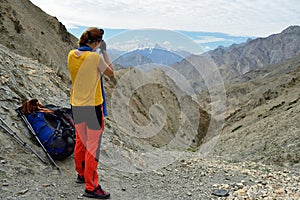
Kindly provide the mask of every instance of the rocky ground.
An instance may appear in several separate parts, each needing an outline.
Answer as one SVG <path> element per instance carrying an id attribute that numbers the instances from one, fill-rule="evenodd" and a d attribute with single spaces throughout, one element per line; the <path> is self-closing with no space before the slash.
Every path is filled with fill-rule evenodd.
<path id="1" fill-rule="evenodd" d="M 130 173 L 115 169 L 104 163 L 100 163 L 99 167 L 100 177 L 100 182 L 104 188 L 111 192 L 111 199 L 138 199 L 219 199 L 300 199 L 300 176 L 299 171 L 287 169 L 251 162 L 233 162 L 223 161 L 219 158 L 213 159 L 201 159 L 197 153 L 187 152 L 177 161 L 163 168 L 150 172 Z M 85 199 L 82 195 L 85 185 L 75 184 L 76 177 L 72 157 L 66 160 L 57 164 L 61 167 L 61 173 L 49 166 L 43 165 L 33 156 L 28 157 L 28 153 L 19 147 L 14 151 L 6 149 L 3 155 L 3 146 L 1 149 L 1 163 L 0 180 L 1 184 L 0 191 L 0 199 Z M 212 194 L 217 189 L 224 189 L 230 194 L 226 197 L 219 197 Z"/>
<path id="2" fill-rule="evenodd" d="M 103 137 L 99 168 L 100 182 L 103 187 L 111 193 L 111 199 L 119 200 L 162 199 L 232 199 L 300 199 L 300 173 L 297 167 L 269 165 L 256 162 L 231 160 L 227 157 L 214 155 L 204 157 L 199 153 L 192 150 L 182 151 L 176 151 L 177 155 L 173 162 L 160 165 L 166 152 L 162 152 L 162 159 L 152 164 L 157 167 L 153 170 L 149 170 L 141 164 L 137 164 L 133 158 L 138 158 L 141 152 L 151 151 L 145 147 L 132 152 L 133 145 L 129 142 L 124 146 L 116 142 L 117 131 L 111 121 L 107 120 L 107 128 Z M 76 175 L 72 156 L 63 161 L 56 162 L 60 168 L 61 173 L 50 165 L 45 165 L 32 154 L 19 145 L 9 136 L 1 133 L 0 148 L 0 199 L 87 199 L 82 196 L 84 189 L 84 185 L 75 183 Z M 30 139 L 21 135 L 24 140 L 34 148 L 42 157 L 46 159 L 42 150 L 32 143 Z M 212 193 L 219 189 L 225 190 L 229 195 L 225 197 L 218 197 Z M 132 154 L 121 153 L 116 155 L 121 150 Z M 16 130 L 17 125 L 12 123 L 12 128 Z M 116 143 L 115 149 L 110 145 Z M 147 162 L 140 159 L 139 163 Z"/>

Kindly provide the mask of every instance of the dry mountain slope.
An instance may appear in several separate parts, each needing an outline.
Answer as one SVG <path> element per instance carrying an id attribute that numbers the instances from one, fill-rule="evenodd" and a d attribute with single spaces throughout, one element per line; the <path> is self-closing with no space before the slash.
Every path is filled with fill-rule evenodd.
<path id="1" fill-rule="evenodd" d="M 28 0 L 0 0 L 0 36 L 1 44 L 7 47 L 14 52 L 20 55 L 30 58 L 35 59 L 44 64 L 51 67 L 53 70 L 63 72 L 59 74 L 63 76 L 68 76 L 67 67 L 67 54 L 69 50 L 76 47 L 77 39 L 67 31 L 64 25 L 55 18 L 45 13 L 39 8 L 37 7 Z"/>
<path id="2" fill-rule="evenodd" d="M 300 128 L 299 124 L 300 110 L 300 55 L 298 55 L 282 63 L 264 67 L 260 69 L 246 73 L 248 81 L 238 82 L 240 83 L 226 85 L 227 97 L 227 121 L 221 138 L 217 146 L 214 150 L 214 155 L 225 157 L 230 160 L 239 161 L 249 160 L 253 161 L 290 167 L 299 168 L 300 164 L 300 159 L 299 155 L 300 147 Z"/>
<path id="3" fill-rule="evenodd" d="M 159 147 L 166 145 L 170 148 L 174 148 L 179 149 L 184 147 L 187 148 L 191 147 L 194 148 L 200 146 L 206 134 L 211 118 L 198 104 L 198 103 L 178 87 L 171 78 L 166 75 L 163 70 L 157 69 L 146 72 L 141 71 L 137 69 L 130 68 L 118 71 L 116 76 L 117 82 L 107 80 L 108 84 L 106 90 L 108 94 L 108 102 L 110 115 L 110 119 L 117 122 L 118 126 L 124 128 L 126 132 L 135 135 L 141 140 L 145 140 L 146 143 L 150 143 L 152 146 Z M 183 146 L 177 143 L 178 138 L 182 142 Z M 170 144 L 172 140 L 175 144 Z"/>

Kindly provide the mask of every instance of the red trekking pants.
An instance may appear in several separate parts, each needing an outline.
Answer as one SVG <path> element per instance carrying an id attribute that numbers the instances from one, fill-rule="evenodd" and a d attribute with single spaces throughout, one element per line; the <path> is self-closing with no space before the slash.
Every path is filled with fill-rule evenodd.
<path id="1" fill-rule="evenodd" d="M 76 110 L 76 108 L 72 107 L 73 115 L 75 123 L 76 135 L 76 143 L 74 151 L 74 156 L 75 168 L 79 176 L 84 176 L 85 181 L 87 190 L 92 191 L 98 186 L 98 173 L 97 169 L 100 150 L 101 139 L 104 128 L 104 119 L 101 105 L 98 107 L 91 107 L 97 110 L 97 112 L 92 112 L 93 110 L 88 109 L 82 110 L 82 108 Z M 86 114 L 85 111 L 90 111 Z M 81 116 L 74 116 L 74 114 Z"/>

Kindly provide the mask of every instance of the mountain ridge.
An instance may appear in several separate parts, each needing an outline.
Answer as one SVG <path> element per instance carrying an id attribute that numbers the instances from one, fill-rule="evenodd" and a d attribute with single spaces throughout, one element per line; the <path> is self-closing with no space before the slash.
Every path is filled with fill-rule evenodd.
<path id="1" fill-rule="evenodd" d="M 136 67 L 147 64 L 152 64 L 156 65 L 169 66 L 181 61 L 185 58 L 183 57 L 190 55 L 188 52 L 180 51 L 182 52 L 176 52 L 169 50 L 163 48 L 156 45 L 155 47 L 151 48 L 136 49 L 136 50 L 128 52 L 119 56 L 119 57 L 113 60 L 113 63 L 121 68 Z"/>
<path id="2" fill-rule="evenodd" d="M 265 38 L 257 38 L 238 45 L 232 45 L 227 48 L 218 48 L 214 50 L 208 52 L 208 53 L 220 68 L 225 68 L 236 69 L 238 74 L 243 74 L 247 72 L 261 67 L 266 65 L 279 63 L 299 53 L 300 53 L 300 26 L 290 26 L 285 29 L 280 33 L 271 35 Z"/>
<path id="3" fill-rule="evenodd" d="M 12 51 L 26 57 L 38 60 L 38 61 L 51 67 L 56 70 L 58 74 L 68 80 L 67 62 L 66 57 L 69 50 L 73 48 L 76 48 L 78 39 L 67 31 L 64 25 L 55 18 L 45 13 L 39 8 L 27 0 L 2 0 L 0 14 L 1 19 L 0 24 L 0 37 L 1 43 Z M 40 19 L 44 19 L 44 23 L 40 23 Z M 54 42 L 57 46 L 53 46 Z"/>

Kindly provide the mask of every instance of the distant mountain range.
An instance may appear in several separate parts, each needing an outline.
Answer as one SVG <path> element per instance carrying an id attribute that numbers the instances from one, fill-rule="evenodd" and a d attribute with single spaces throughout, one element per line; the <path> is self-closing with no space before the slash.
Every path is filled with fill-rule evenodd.
<path id="1" fill-rule="evenodd" d="M 300 54 L 300 26 L 290 26 L 278 34 L 269 35 L 270 37 L 253 39 L 241 44 L 235 44 L 228 47 L 220 47 L 216 49 L 200 55 L 194 55 L 187 57 L 182 61 L 172 66 L 176 70 L 183 75 L 192 83 L 193 87 L 199 90 L 209 83 L 206 81 L 212 81 L 216 80 L 216 76 L 219 72 L 223 82 L 229 82 L 240 81 L 242 77 L 247 78 L 243 75 L 250 71 L 258 69 L 270 65 L 280 63 L 296 55 Z M 208 74 L 204 66 L 207 61 L 210 62 L 208 67 L 216 67 L 210 70 L 212 71 Z M 200 64 L 204 63 L 204 65 Z"/>
<path id="2" fill-rule="evenodd" d="M 139 66 L 147 64 L 164 65 L 169 66 L 181 62 L 186 57 L 192 54 L 198 54 L 218 48 L 226 48 L 233 44 L 240 44 L 255 38 L 256 37 L 232 36 L 224 33 L 208 32 L 175 31 L 157 30 L 137 30 L 115 29 L 105 29 L 104 40 L 107 40 L 108 49 L 108 53 L 112 61 L 114 62 L 116 69 Z M 82 26 L 80 27 L 68 29 L 68 31 L 75 35 L 78 39 L 81 34 L 87 27 Z"/>
<path id="3" fill-rule="evenodd" d="M 218 67 L 225 79 L 231 80 L 233 78 L 247 72 L 267 65 L 279 63 L 299 53 L 300 51 L 300 26 L 291 26 L 278 34 L 274 34 L 268 37 L 264 38 L 248 39 L 246 42 L 238 44 L 233 44 L 227 47 L 221 46 L 213 50 L 206 52 L 199 56 L 195 55 L 192 59 L 197 63 L 197 59 L 201 59 L 202 55 L 206 54 L 213 60 L 214 64 Z M 186 63 L 182 60 L 193 54 L 185 51 L 175 51 L 164 48 L 157 44 L 152 48 L 142 48 L 127 52 L 109 50 L 112 59 L 117 68 L 121 68 L 134 67 L 149 64 L 164 65 L 168 66 L 175 65 L 173 66 L 181 72 L 181 68 L 187 70 Z M 197 73 L 192 72 L 190 76 L 196 76 L 193 79 L 198 77 Z"/>
<path id="4" fill-rule="evenodd" d="M 290 26 L 278 34 L 273 34 L 268 37 L 264 38 L 259 38 L 252 40 L 250 40 L 245 43 L 233 45 L 227 48 L 223 47 L 218 48 L 208 52 L 219 67 L 223 67 L 230 66 L 242 74 L 255 69 L 260 68 L 266 65 L 276 64 L 288 59 L 299 53 L 300 53 L 300 26 Z"/>
<path id="5" fill-rule="evenodd" d="M 239 44 L 247 41 L 250 38 L 255 40 L 256 36 L 235 36 L 223 33 L 215 32 L 200 32 L 202 31 L 197 32 L 180 30 L 175 30 L 176 33 L 188 38 L 198 44 L 200 48 L 201 48 L 205 51 L 213 50 L 214 49 L 220 46 L 227 47 L 233 44 Z M 105 28 L 105 33 L 104 37 L 105 40 L 109 40 L 115 37 L 119 37 L 120 34 L 123 34 L 131 30 L 123 29 L 113 29 Z M 79 38 L 83 31 L 89 27 L 81 26 L 80 27 L 74 28 L 70 28 L 67 30 L 75 36 L 75 37 Z M 153 48 L 155 46 L 148 46 L 149 48 Z M 175 51 L 178 49 L 172 49 Z M 120 49 L 118 48 L 113 48 L 116 49 Z M 139 42 L 141 41 L 136 41 Z"/>
<path id="6" fill-rule="evenodd" d="M 178 52 L 174 51 L 170 51 L 161 47 L 157 45 L 153 48 L 149 48 L 139 49 L 121 54 L 117 57 L 113 59 L 113 63 L 120 68 L 134 67 L 143 65 L 148 64 L 153 64 L 165 66 L 169 66 L 178 63 L 188 56 L 191 55 L 189 52 L 183 51 Z M 113 51 L 109 51 L 109 53 L 111 52 Z"/>

